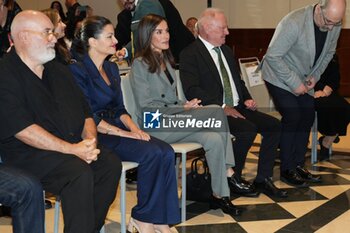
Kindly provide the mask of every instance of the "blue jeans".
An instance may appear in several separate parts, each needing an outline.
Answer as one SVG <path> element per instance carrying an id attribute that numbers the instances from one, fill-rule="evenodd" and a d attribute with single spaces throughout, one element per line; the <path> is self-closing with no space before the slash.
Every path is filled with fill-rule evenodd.
<path id="1" fill-rule="evenodd" d="M 2 205 L 11 207 L 11 214 L 13 218 L 13 233 L 44 233 L 44 211 L 43 190 L 39 181 L 32 176 L 20 170 L 6 166 L 7 165 L 0 164 L 0 202 Z"/>

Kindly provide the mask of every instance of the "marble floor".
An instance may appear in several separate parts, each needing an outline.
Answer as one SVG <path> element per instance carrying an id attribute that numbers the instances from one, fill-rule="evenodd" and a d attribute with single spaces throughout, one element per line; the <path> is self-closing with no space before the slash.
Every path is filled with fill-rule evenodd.
<path id="1" fill-rule="evenodd" d="M 275 198 L 262 194 L 258 198 L 234 197 L 232 201 L 236 205 L 243 206 L 245 210 L 241 216 L 232 218 L 231 216 L 225 214 L 220 210 L 210 210 L 208 203 L 187 202 L 187 221 L 172 227 L 172 232 L 185 233 L 208 233 L 212 232 L 229 233 L 236 232 L 263 233 L 280 232 L 278 233 L 309 232 L 325 233 L 329 232 L 340 233 L 350 232 L 350 139 L 343 137 L 340 143 L 334 146 L 334 151 L 330 161 L 326 162 L 321 162 L 311 166 L 309 157 L 307 166 L 312 173 L 322 175 L 323 183 L 312 185 L 308 188 L 303 188 L 297 189 L 287 185 L 279 180 L 279 165 L 278 160 L 276 163 L 274 180 L 276 185 L 287 189 L 290 196 L 286 199 Z M 120 232 L 119 193 L 109 212 L 106 222 L 106 233 Z M 256 173 L 257 153 L 259 147 L 253 147 L 249 154 L 244 172 L 245 179 L 253 180 Z M 130 216 L 130 210 L 136 201 L 136 184 L 127 185 L 127 220 Z M 0 218 L 0 233 L 11 233 L 12 231 L 10 218 Z M 47 233 L 53 233 L 53 208 L 46 211 L 46 225 Z M 63 232 L 63 221 L 61 215 L 60 222 L 60 232 Z M 188 160 L 187 167 L 191 164 Z"/>

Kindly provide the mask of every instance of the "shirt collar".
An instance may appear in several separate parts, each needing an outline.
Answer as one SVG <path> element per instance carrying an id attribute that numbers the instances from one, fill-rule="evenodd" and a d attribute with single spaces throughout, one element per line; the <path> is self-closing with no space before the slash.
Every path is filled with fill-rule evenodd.
<path id="1" fill-rule="evenodd" d="M 217 47 L 211 44 L 211 43 L 207 41 L 199 35 L 198 37 L 203 43 L 207 49 L 208 51 L 212 51 L 214 47 Z"/>

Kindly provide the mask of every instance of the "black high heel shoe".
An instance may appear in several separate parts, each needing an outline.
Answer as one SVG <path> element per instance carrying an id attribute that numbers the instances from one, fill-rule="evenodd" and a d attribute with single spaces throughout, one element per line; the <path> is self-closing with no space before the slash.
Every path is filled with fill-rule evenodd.
<path id="1" fill-rule="evenodd" d="M 320 152 L 319 161 L 325 161 L 329 160 L 329 148 L 325 148 L 327 147 L 323 146 L 322 141 L 323 143 L 324 136 L 322 136 L 319 138 Z"/>
<path id="2" fill-rule="evenodd" d="M 336 137 L 333 142 L 334 143 L 336 144 L 340 142 L 340 140 L 339 136 L 336 136 Z"/>

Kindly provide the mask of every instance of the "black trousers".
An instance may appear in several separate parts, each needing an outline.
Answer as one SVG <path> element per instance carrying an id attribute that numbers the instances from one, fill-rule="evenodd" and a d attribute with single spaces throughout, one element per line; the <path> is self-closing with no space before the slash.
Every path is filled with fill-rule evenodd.
<path id="1" fill-rule="evenodd" d="M 269 92 L 272 97 L 276 107 L 282 117 L 281 121 L 282 125 L 282 129 L 280 143 L 281 172 L 288 170 L 294 170 L 298 166 L 304 166 L 305 160 L 305 155 L 307 151 L 307 146 L 310 132 L 314 119 L 315 114 L 314 105 L 314 97 L 307 94 L 296 96 L 290 92 L 275 86 L 265 81 Z"/>
<path id="2" fill-rule="evenodd" d="M 97 233 L 103 225 L 109 208 L 115 198 L 122 167 L 121 162 L 117 156 L 108 150 L 101 148 L 101 152 L 97 161 L 88 164 L 84 161 L 73 155 L 66 155 L 62 154 L 62 157 L 71 156 L 68 160 L 64 157 L 64 162 L 61 163 L 40 180 L 45 190 L 61 197 L 62 206 L 64 221 L 64 233 Z"/>
<path id="3" fill-rule="evenodd" d="M 231 133 L 235 136 L 236 140 L 233 144 L 234 155 L 236 164 L 235 168 L 234 168 L 236 176 L 240 177 L 242 173 L 247 155 L 248 151 L 252 145 L 258 132 L 262 135 L 262 140 L 259 155 L 258 167 L 256 179 L 257 182 L 261 182 L 268 177 L 272 177 L 273 171 L 274 161 L 277 155 L 277 148 L 279 143 L 281 126 L 279 120 L 262 112 L 249 110 L 244 108 L 235 108 L 247 119 L 228 117 L 228 121 Z"/>

